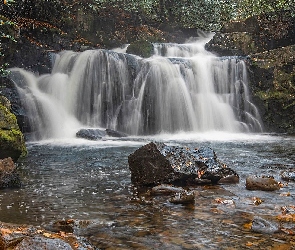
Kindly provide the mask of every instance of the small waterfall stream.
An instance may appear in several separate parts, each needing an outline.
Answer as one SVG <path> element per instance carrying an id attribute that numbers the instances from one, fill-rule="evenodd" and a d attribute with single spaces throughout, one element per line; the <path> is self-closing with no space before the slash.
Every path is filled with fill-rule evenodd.
<path id="1" fill-rule="evenodd" d="M 90 50 L 79 53 L 70 51 L 64 51 L 57 55 L 55 61 L 52 73 L 48 75 L 36 76 L 29 72 L 16 68 L 11 69 L 11 77 L 16 84 L 23 104 L 28 114 L 30 126 L 35 133 L 35 139 L 71 137 L 82 127 L 109 128 L 127 133 L 131 135 L 147 135 L 163 133 L 219 131 L 232 132 L 261 132 L 262 128 L 259 113 L 251 101 L 248 86 L 247 69 L 244 61 L 239 58 L 219 58 L 205 50 L 204 46 L 208 39 L 201 39 L 192 43 L 184 44 L 154 44 L 154 56 L 145 59 L 129 54 L 106 50 Z"/>

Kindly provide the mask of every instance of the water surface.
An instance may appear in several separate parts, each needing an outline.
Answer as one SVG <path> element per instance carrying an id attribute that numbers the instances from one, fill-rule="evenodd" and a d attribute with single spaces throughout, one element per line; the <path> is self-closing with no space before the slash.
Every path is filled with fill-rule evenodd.
<path id="1" fill-rule="evenodd" d="M 152 138 L 136 137 L 118 140 L 113 139 L 97 142 L 89 142 L 81 139 L 44 141 L 27 143 L 29 155 L 18 162 L 18 167 L 23 183 L 23 188 L 0 190 L 0 221 L 22 224 L 45 225 L 54 221 L 65 219 L 89 220 L 94 226 L 85 233 L 99 249 L 109 248 L 113 249 L 247 249 L 251 244 L 251 249 L 274 249 L 282 245 L 291 246 L 290 242 L 294 242 L 294 236 L 281 233 L 267 235 L 254 233 L 247 227 L 255 215 L 274 221 L 278 215 L 282 214 L 282 207 L 294 206 L 295 183 L 282 181 L 279 176 L 282 171 L 295 169 L 295 137 L 265 135 L 227 134 L 218 133 L 210 136 L 203 134 L 192 134 L 164 135 Z M 163 141 L 168 144 L 192 147 L 209 146 L 214 149 L 219 159 L 239 173 L 240 180 L 239 184 L 194 187 L 197 193 L 194 205 L 175 205 L 169 202 L 169 196 L 151 197 L 144 193 L 140 193 L 132 186 L 128 164 L 128 156 L 141 146 L 153 140 Z M 252 174 L 273 176 L 284 185 L 281 189 L 273 192 L 249 191 L 245 189 L 245 178 Z M 258 198 L 263 202 L 256 206 L 253 201 Z M 287 225 L 291 228 L 295 227 L 294 222 Z"/>

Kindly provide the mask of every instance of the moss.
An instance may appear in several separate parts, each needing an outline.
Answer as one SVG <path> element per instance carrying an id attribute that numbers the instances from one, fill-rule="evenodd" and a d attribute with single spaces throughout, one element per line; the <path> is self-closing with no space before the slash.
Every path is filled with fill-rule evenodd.
<path id="1" fill-rule="evenodd" d="M 281 99 L 282 101 L 283 102 L 287 100 L 290 100 L 295 99 L 295 96 L 288 92 L 276 91 L 260 91 L 255 93 L 256 96 L 263 100 L 274 99 Z"/>
<path id="2" fill-rule="evenodd" d="M 18 159 L 19 157 L 23 157 L 27 155 L 27 150 L 25 144 L 24 137 L 18 126 L 17 121 L 15 115 L 10 112 L 7 108 L 0 104 L 0 158 L 12 157 L 14 161 Z"/>
<path id="3" fill-rule="evenodd" d="M 18 129 L 18 126 L 17 121 L 15 115 L 8 110 L 8 108 L 0 104 L 0 128 L 3 129 Z"/>
<path id="4" fill-rule="evenodd" d="M 148 57 L 152 56 L 153 52 L 153 46 L 151 42 L 144 40 L 139 40 L 129 45 L 127 49 L 127 53 L 134 54 L 140 56 L 144 58 L 148 58 Z"/>

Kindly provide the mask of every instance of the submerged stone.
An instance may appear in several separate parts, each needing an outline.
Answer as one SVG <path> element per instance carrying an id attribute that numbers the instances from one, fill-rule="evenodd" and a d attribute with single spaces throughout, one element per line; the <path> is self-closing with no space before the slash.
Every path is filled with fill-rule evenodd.
<path id="1" fill-rule="evenodd" d="M 162 195 L 173 194 L 182 192 L 186 191 L 181 187 L 176 187 L 172 185 L 166 184 L 162 184 L 157 186 L 156 186 L 151 189 L 151 194 L 154 195 Z"/>
<path id="2" fill-rule="evenodd" d="M 238 174 L 233 170 L 229 168 L 218 160 L 214 151 L 208 147 L 202 147 L 198 149 L 193 149 L 174 146 L 168 146 L 163 143 L 156 143 L 152 142 L 145 145 L 137 150 L 132 154 L 128 158 L 129 167 L 131 172 L 131 180 L 134 185 L 156 185 L 165 183 L 198 184 L 202 180 L 208 180 L 212 183 L 217 183 L 222 178 L 233 175 L 238 176 Z"/>
<path id="3" fill-rule="evenodd" d="M 21 187 L 21 183 L 20 178 L 17 172 L 16 171 L 16 167 L 11 157 L 1 160 L 0 158 L 0 189 L 3 188 L 17 188 Z"/>
<path id="4" fill-rule="evenodd" d="M 185 192 L 180 192 L 175 194 L 170 200 L 169 198 L 169 202 L 176 204 L 183 204 L 194 203 L 195 199 L 195 193 L 192 191 L 183 191 Z"/>
<path id="5" fill-rule="evenodd" d="M 282 180 L 287 181 L 295 181 L 295 172 L 290 170 L 291 171 L 285 171 L 281 173 L 281 176 Z"/>
<path id="6" fill-rule="evenodd" d="M 271 234 L 279 231 L 279 228 L 277 224 L 275 223 L 273 223 L 262 218 L 257 216 L 255 216 L 252 222 L 252 225 L 251 230 L 255 232 L 260 233 Z"/>
<path id="7" fill-rule="evenodd" d="M 246 189 L 251 190 L 271 191 L 279 190 L 280 189 L 280 185 L 279 184 L 274 178 L 270 177 L 264 177 L 250 176 L 246 178 Z"/>

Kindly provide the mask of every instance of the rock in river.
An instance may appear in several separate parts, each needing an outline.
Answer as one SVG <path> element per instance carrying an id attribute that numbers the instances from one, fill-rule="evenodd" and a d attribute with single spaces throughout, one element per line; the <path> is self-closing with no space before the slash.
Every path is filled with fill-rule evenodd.
<path id="1" fill-rule="evenodd" d="M 279 228 L 277 224 L 275 223 L 273 223 L 262 218 L 257 216 L 255 216 L 252 222 L 252 225 L 251 230 L 255 232 L 262 233 L 271 234 L 279 231 Z"/>
<path id="2" fill-rule="evenodd" d="M 132 183 L 139 186 L 150 185 L 156 185 L 165 183 L 168 184 L 197 184 L 204 180 L 210 181 L 212 183 L 216 183 L 221 179 L 233 175 L 238 177 L 238 174 L 233 170 L 229 168 L 218 160 L 214 151 L 208 147 L 202 147 L 198 149 L 193 149 L 176 146 L 169 146 L 163 143 L 152 142 L 145 145 L 138 149 L 132 154 L 128 158 L 129 167 L 131 172 L 131 179 Z"/>
<path id="3" fill-rule="evenodd" d="M 0 158 L 0 189 L 3 188 L 18 188 L 21 186 L 21 182 L 19 176 L 16 172 L 16 167 L 12 159 L 10 157 L 1 160 Z"/>
<path id="4" fill-rule="evenodd" d="M 289 171 L 285 171 L 281 173 L 281 176 L 282 180 L 287 181 L 295 181 L 295 171 L 291 171 L 291 170 Z"/>
<path id="5" fill-rule="evenodd" d="M 251 190 L 256 190 L 269 191 L 273 191 L 281 189 L 279 184 L 274 178 L 270 177 L 264 177 L 250 176 L 246 178 L 246 189 Z"/>
<path id="6" fill-rule="evenodd" d="M 85 139 L 90 140 L 100 140 L 107 136 L 112 137 L 119 137 L 119 138 L 123 137 L 127 137 L 127 135 L 121 132 L 109 129 L 104 130 L 100 129 L 92 128 L 84 128 L 86 129 L 81 129 L 76 133 L 76 137 Z"/>

